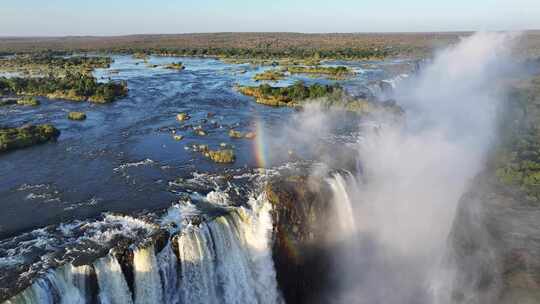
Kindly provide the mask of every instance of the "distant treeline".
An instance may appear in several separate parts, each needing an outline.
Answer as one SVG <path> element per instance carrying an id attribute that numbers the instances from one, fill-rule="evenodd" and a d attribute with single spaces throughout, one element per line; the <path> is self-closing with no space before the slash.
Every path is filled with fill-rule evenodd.
<path id="1" fill-rule="evenodd" d="M 107 68 L 112 63 L 112 59 L 108 57 L 69 56 L 72 54 L 65 52 L 60 53 L 53 51 L 47 51 L 45 52 L 38 52 L 25 55 L 15 56 L 11 58 L 0 60 L 0 63 L 8 63 L 14 65 L 41 64 L 45 65 L 76 66 L 84 65 L 85 66 Z"/>
<path id="2" fill-rule="evenodd" d="M 387 33 L 383 34 L 371 33 L 339 33 L 313 34 L 291 33 L 200 33 L 198 34 L 139 35 L 101 37 L 82 36 L 78 37 L 0 37 L 0 52 L 11 53 L 32 52 L 38 50 L 45 50 L 79 52 L 123 52 L 131 50 L 131 52 L 147 51 L 151 53 L 158 52 L 170 52 L 190 56 L 204 55 L 211 56 L 243 56 L 258 57 L 262 56 L 307 58 L 318 55 L 323 58 L 349 57 L 362 58 L 389 53 L 407 56 L 420 56 L 428 54 L 435 48 L 458 42 L 460 37 L 471 33 Z"/>
<path id="3" fill-rule="evenodd" d="M 326 50 L 310 48 L 264 49 L 266 48 L 142 48 L 119 48 L 99 49 L 95 52 L 130 54 L 137 54 L 139 57 L 141 54 L 163 56 L 181 56 L 204 57 L 235 58 L 251 59 L 249 58 L 262 59 L 287 58 L 306 59 L 380 59 L 405 53 L 411 53 L 413 50 L 409 47 L 395 48 L 388 47 L 384 48 L 346 48 L 331 50 Z M 34 51 L 38 54 L 45 54 L 42 58 L 54 57 L 59 51 L 47 50 Z M 82 52 L 86 50 L 63 51 L 61 55 L 67 55 Z M 16 54 L 7 52 L 3 56 Z M 32 54 L 32 52 L 24 52 L 27 54 Z"/>
<path id="4" fill-rule="evenodd" d="M 376 58 L 383 58 L 398 53 L 390 49 L 381 49 L 375 48 L 359 49 L 351 48 L 331 50 L 303 49 L 292 48 L 280 50 L 270 49 L 252 49 L 230 48 L 186 48 L 184 49 L 164 49 L 144 50 L 147 54 L 164 55 L 191 56 L 212 56 L 230 58 L 261 58 L 265 59 L 278 58 L 298 58 L 303 59 L 307 58 L 328 59 L 353 59 Z"/>

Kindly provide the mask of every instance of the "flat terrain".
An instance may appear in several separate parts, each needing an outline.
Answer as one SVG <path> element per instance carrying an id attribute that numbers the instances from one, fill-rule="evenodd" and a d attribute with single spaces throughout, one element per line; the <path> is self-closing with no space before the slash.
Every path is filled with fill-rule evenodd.
<path id="1" fill-rule="evenodd" d="M 6 37 L 0 38 L 0 52 L 24 52 L 49 49 L 63 51 L 106 51 L 113 50 L 117 51 L 163 49 L 175 50 L 180 49 L 207 49 L 224 48 L 275 51 L 300 50 L 380 49 L 385 48 L 397 50 L 400 55 L 422 55 L 431 50 L 439 48 L 458 41 L 460 36 L 472 34 L 467 32 L 446 32 L 444 33 L 370 33 L 356 34 L 352 33 L 338 34 L 269 33 L 219 33 L 197 34 L 145 35 L 138 35 L 106 37 L 83 36 L 71 37 Z M 529 56 L 540 56 L 540 31 L 527 31 L 523 37 L 521 49 Z"/>

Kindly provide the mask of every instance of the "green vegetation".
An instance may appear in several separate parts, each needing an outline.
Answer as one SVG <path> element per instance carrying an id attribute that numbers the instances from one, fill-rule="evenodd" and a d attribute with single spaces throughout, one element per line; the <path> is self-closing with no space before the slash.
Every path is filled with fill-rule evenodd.
<path id="1" fill-rule="evenodd" d="M 99 52 L 133 54 L 144 59 L 150 54 L 166 56 L 206 56 L 236 59 L 252 59 L 277 60 L 281 59 L 308 60 L 349 59 L 353 60 L 378 59 L 390 56 L 415 57 L 429 55 L 433 49 L 445 46 L 459 41 L 460 37 L 469 33 L 453 33 L 361 34 L 312 34 L 290 33 L 202 33 L 200 34 L 153 35 L 137 35 L 110 37 L 48 37 L 44 38 L 34 37 L 12 39 L 8 38 L 0 38 L 0 51 L 9 54 L 25 52 L 51 51 L 57 52 L 72 52 L 76 53 Z M 527 38 L 536 48 L 539 40 L 537 32 L 526 32 Z"/>
<path id="2" fill-rule="evenodd" d="M 287 87 L 273 87 L 267 84 L 263 84 L 257 87 L 238 87 L 239 92 L 248 96 L 254 97 L 257 103 L 273 106 L 301 107 L 307 103 L 315 103 L 320 105 L 325 108 L 334 108 L 356 113 L 361 114 L 373 114 L 377 112 L 384 112 L 399 115 L 403 114 L 403 110 L 392 100 L 384 102 L 373 102 L 363 99 L 357 99 L 347 95 L 341 86 L 337 84 L 331 85 L 325 85 L 315 84 L 307 87 L 302 81 L 298 81 L 294 85 Z"/>
<path id="3" fill-rule="evenodd" d="M 227 163 L 233 163 L 236 158 L 234 150 L 230 149 L 227 144 L 222 143 L 220 148 L 217 150 L 210 150 L 209 145 L 199 144 L 194 144 L 189 147 L 191 151 L 201 153 L 204 157 L 208 158 L 214 162 L 226 164 Z"/>
<path id="4" fill-rule="evenodd" d="M 46 125 L 26 126 L 18 128 L 0 128 L 0 152 L 4 152 L 17 149 L 25 148 L 34 145 L 44 143 L 50 140 L 56 139 L 60 135 L 60 131 L 51 125 L 45 124 Z"/>
<path id="5" fill-rule="evenodd" d="M 10 78 L 0 77 L 0 95 L 23 95 L 40 96 L 79 101 L 86 100 L 98 103 L 110 102 L 127 94 L 127 83 L 98 83 L 91 73 L 96 68 L 108 68 L 112 61 L 109 57 L 63 56 L 53 52 L 24 54 L 0 59 L 0 71 L 15 72 L 24 75 L 24 77 L 14 77 Z M 35 104 L 37 100 L 33 101 L 28 99 L 22 99 L 23 104 Z"/>
<path id="6" fill-rule="evenodd" d="M 338 79 L 342 79 L 350 76 L 354 74 L 350 69 L 344 66 L 332 67 L 327 67 L 317 66 L 313 67 L 299 66 L 286 67 L 286 70 L 292 74 L 306 74 L 327 75 L 333 78 Z"/>
<path id="7" fill-rule="evenodd" d="M 309 57 L 307 58 L 282 57 L 270 58 L 243 58 L 233 57 L 235 58 L 220 56 L 219 59 L 226 63 L 233 64 L 250 64 L 256 66 L 295 66 L 300 65 L 311 66 L 315 66 L 320 64 L 322 60 Z"/>
<path id="8" fill-rule="evenodd" d="M 167 69 L 179 70 L 180 71 L 185 69 L 185 67 L 182 62 L 173 63 L 175 62 L 172 63 L 165 66 L 166 70 Z"/>
<path id="9" fill-rule="evenodd" d="M 30 106 L 39 106 L 40 104 L 40 102 L 34 97 L 22 97 L 21 99 L 17 100 L 17 104 L 19 105 Z"/>
<path id="10" fill-rule="evenodd" d="M 498 148 L 491 167 L 495 169 L 495 174 L 500 182 L 506 185 L 518 187 L 526 196 L 529 200 L 536 201 L 540 200 L 540 76 L 525 83 L 520 83 L 510 94 L 504 110 L 504 119 L 501 123 L 502 140 Z"/>
<path id="11" fill-rule="evenodd" d="M 213 151 L 211 150 L 207 152 L 208 157 L 213 161 L 217 163 L 233 163 L 235 160 L 235 154 L 233 150 L 231 149 L 222 149 L 224 150 L 219 150 Z"/>
<path id="12" fill-rule="evenodd" d="M 87 117 L 85 113 L 83 112 L 69 112 L 68 115 L 68 119 L 72 120 L 81 121 L 86 119 Z"/>
<path id="13" fill-rule="evenodd" d="M 243 59 L 308 59 L 319 60 L 338 59 L 351 60 L 382 59 L 396 53 L 392 48 L 368 48 L 349 48 L 325 50 L 317 49 L 294 48 L 282 49 L 252 48 L 201 48 L 153 49 L 146 49 L 143 51 L 159 56 L 182 56 L 205 57 L 216 57 L 242 60 Z"/>
<path id="14" fill-rule="evenodd" d="M 107 83 L 98 83 L 94 77 L 84 74 L 73 74 L 69 73 L 64 77 L 56 77 L 52 76 L 39 78 L 22 78 L 18 77 L 10 78 L 0 77 L 0 91 L 10 94 L 40 96 L 45 96 L 52 99 L 56 98 L 69 100 L 80 101 L 86 100 L 97 103 L 106 103 L 111 102 L 118 98 L 127 96 L 127 86 L 126 82 L 116 83 L 111 82 Z"/>
<path id="15" fill-rule="evenodd" d="M 283 74 L 282 72 L 275 70 L 269 70 L 258 74 L 254 76 L 254 80 L 257 81 L 278 81 L 285 78 L 284 72 Z"/>
<path id="16" fill-rule="evenodd" d="M 110 57 L 97 57 L 75 56 L 66 57 L 64 56 L 58 56 L 50 52 L 43 52 L 45 53 L 26 54 L 0 59 L 0 71 L 5 72 L 9 72 L 20 73 L 24 75 L 41 77 L 51 75 L 58 77 L 63 77 L 69 73 L 73 74 L 78 73 L 88 75 L 96 68 L 108 68 L 112 61 Z"/>
<path id="17" fill-rule="evenodd" d="M 315 99 L 335 95 L 340 96 L 344 93 L 340 85 L 323 85 L 315 84 L 307 87 L 303 82 L 300 81 L 289 87 L 273 87 L 267 84 L 263 84 L 257 87 L 239 87 L 238 91 L 245 95 L 254 97 L 258 103 L 273 106 L 297 106 L 301 102 L 308 99 Z"/>
<path id="18" fill-rule="evenodd" d="M 237 139 L 243 138 L 245 136 L 239 131 L 237 131 L 232 129 L 230 130 L 229 130 L 228 134 L 230 138 Z"/>

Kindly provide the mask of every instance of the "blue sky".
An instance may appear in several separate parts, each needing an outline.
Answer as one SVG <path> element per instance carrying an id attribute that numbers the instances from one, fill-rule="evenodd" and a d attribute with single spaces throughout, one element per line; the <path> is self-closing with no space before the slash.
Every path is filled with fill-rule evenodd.
<path id="1" fill-rule="evenodd" d="M 172 33 L 242 31 L 330 32 L 383 32 L 477 30 L 507 30 L 540 29 L 540 0 L 349 0 L 269 0 L 265 1 L 249 0 L 157 0 L 151 1 L 125 0 L 0 0 L 0 36 L 101 35 L 113 35 L 147 33 Z"/>

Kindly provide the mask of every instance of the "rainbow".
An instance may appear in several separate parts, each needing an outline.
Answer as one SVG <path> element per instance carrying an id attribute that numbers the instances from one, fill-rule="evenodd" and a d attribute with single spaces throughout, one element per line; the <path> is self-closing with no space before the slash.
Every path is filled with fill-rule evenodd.
<path id="1" fill-rule="evenodd" d="M 258 167 L 262 168 L 266 168 L 268 164 L 268 153 L 267 146 L 265 142 L 264 125 L 258 118 L 255 122 L 256 133 L 256 137 L 253 143 L 253 152 L 255 156 L 256 162 Z"/>

